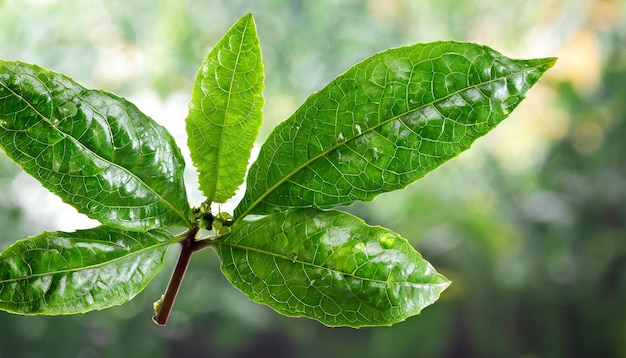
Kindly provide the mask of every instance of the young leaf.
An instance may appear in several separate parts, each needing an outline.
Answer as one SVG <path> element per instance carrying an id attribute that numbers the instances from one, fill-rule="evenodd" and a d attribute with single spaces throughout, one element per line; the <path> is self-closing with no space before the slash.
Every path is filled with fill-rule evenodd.
<path id="1" fill-rule="evenodd" d="M 190 226 L 190 211 L 182 178 L 184 161 L 174 140 L 168 132 L 126 100 L 105 92 L 86 89 L 65 76 L 36 66 L 18 62 L 0 61 L 0 147 L 28 173 L 41 182 L 45 187 L 88 216 L 108 225 L 129 230 L 144 230 L 165 226 Z"/>
<path id="2" fill-rule="evenodd" d="M 48 232 L 16 242 L 0 254 L 0 309 L 10 312 L 22 314 L 39 314 L 54 315 L 79 313 L 106 308 L 123 303 L 131 299 L 143 289 L 160 271 L 167 245 L 173 242 L 173 236 L 165 230 L 156 229 L 143 233 L 125 231 L 109 227 L 100 226 L 96 228 L 71 233 L 59 232 Z"/>
<path id="3" fill-rule="evenodd" d="M 325 88 L 309 97 L 293 115 L 275 129 L 261 149 L 258 158 L 249 171 L 247 190 L 235 213 L 237 218 L 250 214 L 265 214 L 293 207 L 329 208 L 338 205 L 347 205 L 356 200 L 370 201 L 378 194 L 402 188 L 431 171 L 469 147 L 475 139 L 485 134 L 511 113 L 529 89 L 554 63 L 556 59 L 512 60 L 487 47 L 474 44 L 453 42 L 435 42 L 387 50 L 361 62 L 334 80 Z"/>
<path id="4" fill-rule="evenodd" d="M 210 52 L 203 62 L 195 80 L 187 123 L 188 140 L 192 161 L 198 170 L 200 189 L 210 202 L 224 202 L 233 196 L 238 187 L 243 181 L 251 150 L 262 120 L 262 108 L 264 101 L 262 96 L 264 75 L 259 43 L 252 14 L 248 14 L 241 18 L 227 33 Z"/>
<path id="5" fill-rule="evenodd" d="M 290 316 L 304 316 L 316 319 L 328 326 L 349 326 L 353 327 L 387 325 L 398 322 L 418 313 L 436 300 L 450 282 L 440 274 L 413 249 L 407 241 L 395 233 L 383 228 L 367 226 L 363 221 L 346 213 L 335 211 L 324 212 L 312 209 L 272 214 L 256 221 L 239 220 L 235 223 L 229 236 L 215 242 L 217 251 L 222 261 L 221 270 L 231 283 L 254 301 L 268 305 L 280 313 Z"/>

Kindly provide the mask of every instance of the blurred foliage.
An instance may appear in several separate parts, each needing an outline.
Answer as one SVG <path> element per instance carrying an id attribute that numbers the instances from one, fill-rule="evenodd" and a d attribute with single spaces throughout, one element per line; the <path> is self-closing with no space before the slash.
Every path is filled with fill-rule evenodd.
<path id="1" fill-rule="evenodd" d="M 403 0 L 333 1 L 242 0 L 120 1 L 0 0 L 0 57 L 34 63 L 68 74 L 88 87 L 108 89 L 138 102 L 140 107 L 168 127 L 182 129 L 193 78 L 206 52 L 241 14 L 252 11 L 257 22 L 266 70 L 266 108 L 262 138 L 311 93 L 359 60 L 386 48 L 422 41 L 452 39 L 485 43 L 513 57 L 560 56 L 558 64 L 508 120 L 464 154 L 401 192 L 387 194 L 370 203 L 346 208 L 372 224 L 384 225 L 411 239 L 424 256 L 454 282 L 440 301 L 418 316 L 387 329 L 330 329 L 308 320 L 282 317 L 265 307 L 250 303 L 220 275 L 216 256 L 208 251 L 195 255 L 167 327 L 161 328 L 150 322 L 151 304 L 163 292 L 177 252 L 171 249 L 165 269 L 138 298 L 117 308 L 78 316 L 56 317 L 21 317 L 0 312 L 0 356 L 30 357 L 53 356 L 72 357 L 238 357 L 259 356 L 290 357 L 346 356 L 375 357 L 626 357 L 626 169 L 626 8 L 620 0 L 565 0 L 493 2 L 488 0 L 422 2 Z M 47 230 L 72 228 L 81 216 L 58 216 L 59 204 L 2 156 L 0 162 L 0 249 L 18 239 Z M 196 182 L 188 181 L 188 191 L 193 192 Z M 182 147 L 187 139 L 177 138 Z"/>

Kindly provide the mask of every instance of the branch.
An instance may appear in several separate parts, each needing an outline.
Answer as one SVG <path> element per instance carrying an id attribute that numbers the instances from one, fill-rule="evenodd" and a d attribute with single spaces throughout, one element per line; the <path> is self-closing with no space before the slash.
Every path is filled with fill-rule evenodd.
<path id="1" fill-rule="evenodd" d="M 180 242 L 181 250 L 176 265 L 169 282 L 165 293 L 161 300 L 161 305 L 157 307 L 158 311 L 152 320 L 158 325 L 165 326 L 185 274 L 192 255 L 196 250 L 194 249 L 195 237 L 200 227 L 195 227 L 187 232 L 187 234 L 184 240 Z"/>

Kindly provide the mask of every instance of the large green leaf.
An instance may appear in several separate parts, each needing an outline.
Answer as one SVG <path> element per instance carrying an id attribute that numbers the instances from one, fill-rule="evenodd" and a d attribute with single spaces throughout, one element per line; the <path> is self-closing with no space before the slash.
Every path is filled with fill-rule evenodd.
<path id="1" fill-rule="evenodd" d="M 252 14 L 248 14 L 241 18 L 227 33 L 210 52 L 202 64 L 196 78 L 187 119 L 188 144 L 193 162 L 198 170 L 200 189 L 209 201 L 224 202 L 233 196 L 238 187 L 242 184 L 253 144 L 262 120 L 262 109 L 264 101 L 262 96 L 264 76 L 259 43 Z"/>
<path id="2" fill-rule="evenodd" d="M 290 118 L 276 127 L 261 149 L 258 159 L 251 167 L 248 177 L 247 190 L 235 213 L 237 218 L 250 214 L 264 214 L 293 207 L 327 208 L 349 204 L 356 200 L 369 201 L 379 194 L 404 187 L 468 148 L 474 140 L 485 134 L 510 114 L 523 98 L 528 89 L 554 64 L 555 59 L 515 60 L 507 58 L 487 47 L 474 44 L 453 42 L 435 42 L 387 50 L 361 62 L 334 80 L 325 88 L 309 97 Z"/>
<path id="3" fill-rule="evenodd" d="M 190 212 L 182 179 L 184 161 L 171 135 L 128 101 L 105 92 L 86 89 L 65 76 L 36 66 L 18 62 L 0 61 L 0 145 L 13 160 L 50 190 L 83 213 L 105 224 L 131 230 L 144 230 L 164 226 L 189 226 Z"/>
<path id="4" fill-rule="evenodd" d="M 101 226 L 96 228 L 72 233 L 58 232 L 48 232 L 16 242 L 0 254 L 0 309 L 18 314 L 46 314 L 51 315 L 81 313 L 121 304 L 131 299 L 145 287 L 160 270 L 167 247 L 174 239 L 169 232 L 157 229 L 143 233 L 123 231 L 115 228 Z"/>
<path id="5" fill-rule="evenodd" d="M 388 325 L 419 313 L 425 307 L 434 302 L 449 284 L 448 280 L 440 274 L 413 249 L 407 241 L 395 233 L 383 228 L 367 226 L 362 220 L 345 213 L 337 211 L 295 210 L 273 214 L 256 221 L 236 221 L 231 234 L 215 244 L 222 261 L 221 270 L 231 283 L 254 301 L 268 305 L 283 314 L 290 316 L 304 316 L 316 319 L 329 326 L 365 326 Z"/>

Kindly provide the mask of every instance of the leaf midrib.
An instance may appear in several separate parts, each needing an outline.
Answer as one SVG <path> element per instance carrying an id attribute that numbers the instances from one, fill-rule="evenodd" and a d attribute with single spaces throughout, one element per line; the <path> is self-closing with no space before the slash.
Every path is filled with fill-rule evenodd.
<path id="1" fill-rule="evenodd" d="M 303 169 L 307 167 L 313 162 L 327 155 L 338 148 L 366 134 L 375 130 L 383 125 L 430 106 L 445 100 L 464 91 L 471 89 L 476 88 L 504 79 L 524 73 L 528 71 L 523 70 L 504 76 L 500 76 L 478 84 L 460 89 L 440 98 L 427 103 L 398 115 L 389 118 L 388 120 L 382 121 L 378 124 L 363 131 L 350 139 L 339 142 L 326 150 L 322 151 L 317 155 L 313 157 L 294 169 L 292 172 L 285 176 L 272 186 L 248 207 L 236 220 L 243 218 L 249 214 L 267 197 L 292 177 Z M 355 87 L 346 93 L 344 96 L 351 92 L 356 90 L 359 87 Z M 536 68 L 534 67 L 528 67 L 529 71 Z"/>
<path id="2" fill-rule="evenodd" d="M 352 278 L 375 283 L 379 283 L 387 285 L 408 286 L 434 284 L 432 283 L 420 283 L 405 281 L 391 281 L 374 279 L 366 277 L 358 276 L 354 274 L 341 271 L 309 262 L 291 258 L 290 256 L 273 252 L 263 250 L 258 248 L 236 244 L 220 240 L 216 240 L 212 245 L 225 245 L 243 250 L 255 252 L 259 254 L 275 257 L 291 262 L 309 266 L 313 268 L 317 268 Z"/>
<path id="3" fill-rule="evenodd" d="M 239 45 L 239 50 L 237 53 L 237 57 L 231 78 L 230 83 L 230 87 L 231 91 L 228 92 L 228 98 L 225 110 L 224 121 L 222 128 L 220 132 L 220 136 L 217 148 L 217 162 L 215 167 L 214 178 L 211 191 L 209 198 L 208 196 L 209 201 L 213 201 L 214 198 L 217 191 L 217 187 L 219 176 L 220 169 L 220 165 L 224 158 L 221 156 L 222 151 L 225 128 L 227 127 L 226 119 L 227 119 L 231 103 L 232 91 L 232 85 L 237 74 L 236 70 L 239 64 L 240 54 L 244 44 L 244 41 L 250 20 L 251 19 L 247 18 L 241 37 L 241 41 Z"/>

